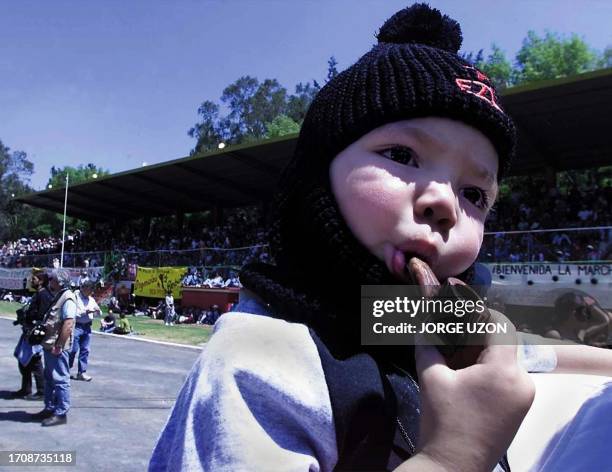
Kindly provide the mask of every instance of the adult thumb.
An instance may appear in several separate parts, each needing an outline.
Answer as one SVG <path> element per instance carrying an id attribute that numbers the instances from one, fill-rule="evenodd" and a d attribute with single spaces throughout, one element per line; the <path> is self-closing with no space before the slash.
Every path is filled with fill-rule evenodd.
<path id="1" fill-rule="evenodd" d="M 442 355 L 435 346 L 421 344 L 417 344 L 415 347 L 415 356 L 417 372 L 419 379 L 421 383 L 426 383 L 428 378 L 439 376 L 448 377 L 452 374 L 452 370 L 448 368 L 446 361 Z"/>

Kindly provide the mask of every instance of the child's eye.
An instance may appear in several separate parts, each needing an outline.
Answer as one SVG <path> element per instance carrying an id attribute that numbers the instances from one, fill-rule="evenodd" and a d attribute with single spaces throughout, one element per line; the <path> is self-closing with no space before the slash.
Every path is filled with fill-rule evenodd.
<path id="1" fill-rule="evenodd" d="M 469 187 L 462 190 L 463 197 L 465 198 L 477 207 L 484 210 L 488 208 L 489 204 L 489 198 L 486 192 L 478 187 Z"/>
<path id="2" fill-rule="evenodd" d="M 378 153 L 387 158 L 404 165 L 409 165 L 414 167 L 418 167 L 418 161 L 417 163 L 415 152 L 411 148 L 404 146 L 400 146 L 398 145 L 382 151 Z"/>

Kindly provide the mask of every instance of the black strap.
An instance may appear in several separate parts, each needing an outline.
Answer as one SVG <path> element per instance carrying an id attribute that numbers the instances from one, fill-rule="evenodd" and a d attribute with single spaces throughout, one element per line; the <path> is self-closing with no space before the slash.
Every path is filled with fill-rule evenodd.
<path id="1" fill-rule="evenodd" d="M 49 315 L 56 303 L 65 292 L 70 289 L 67 288 L 60 290 L 54 297 L 46 311 L 41 321 L 41 324 L 44 324 L 47 320 Z"/>
<path id="2" fill-rule="evenodd" d="M 511 470 L 508 459 L 507 454 L 506 452 L 499 462 L 499 464 L 505 472 L 511 472 Z"/>

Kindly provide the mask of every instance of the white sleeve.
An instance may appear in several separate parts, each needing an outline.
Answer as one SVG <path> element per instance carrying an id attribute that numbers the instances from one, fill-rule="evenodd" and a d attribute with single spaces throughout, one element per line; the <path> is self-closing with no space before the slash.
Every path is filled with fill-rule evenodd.
<path id="1" fill-rule="evenodd" d="M 191 371 L 177 399 L 175 406 L 154 450 L 149 466 L 150 471 L 166 470 L 239 471 L 327 471 L 333 469 L 337 461 L 336 439 L 329 395 L 317 349 L 306 326 L 262 316 L 232 312 L 224 315 L 216 322 L 214 334 Z"/>
<path id="2" fill-rule="evenodd" d="M 99 306 L 93 297 L 90 296 L 90 310 L 94 310 L 98 312 L 98 316 L 99 315 L 101 314 L 101 310 Z"/>
<path id="3" fill-rule="evenodd" d="M 77 317 L 83 314 L 86 310 L 83 302 L 78 292 L 75 293 L 76 314 Z"/>
<path id="4" fill-rule="evenodd" d="M 508 458 L 513 470 L 547 472 L 570 471 L 610 471 L 610 438 L 612 434 L 612 424 L 609 420 L 612 416 L 612 378 L 603 376 L 572 374 L 529 374 L 536 386 L 535 399 L 508 451 Z"/>
<path id="5" fill-rule="evenodd" d="M 519 344 L 517 352 L 520 364 L 529 372 L 536 373 L 552 372 L 557 368 L 557 357 L 554 348 L 550 343 L 550 341 L 538 335 L 520 332 L 518 333 Z"/>

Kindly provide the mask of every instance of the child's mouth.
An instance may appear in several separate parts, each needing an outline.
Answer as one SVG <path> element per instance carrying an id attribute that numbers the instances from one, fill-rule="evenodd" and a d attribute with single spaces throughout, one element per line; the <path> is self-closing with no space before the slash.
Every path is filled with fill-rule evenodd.
<path id="1" fill-rule="evenodd" d="M 412 243 L 404 245 L 412 248 L 403 250 L 393 245 L 389 244 L 385 250 L 385 261 L 390 272 L 403 282 L 412 284 L 415 283 L 407 270 L 407 265 L 412 258 L 416 257 L 430 266 L 434 263 L 437 258 L 437 253 L 434 246 L 426 243 Z M 422 246 L 423 250 L 419 250 L 413 246 Z"/>
<path id="2" fill-rule="evenodd" d="M 416 257 L 426 262 L 426 258 L 422 255 L 412 252 L 403 252 L 393 247 L 391 255 L 387 261 L 387 265 L 390 272 L 400 280 L 406 283 L 414 284 L 415 283 L 407 270 L 407 265 L 412 258 Z"/>

